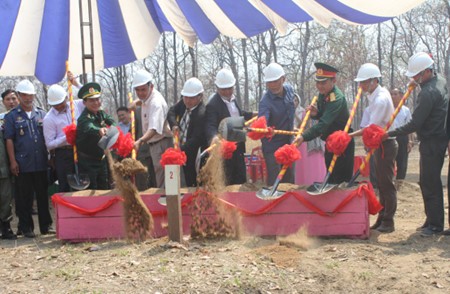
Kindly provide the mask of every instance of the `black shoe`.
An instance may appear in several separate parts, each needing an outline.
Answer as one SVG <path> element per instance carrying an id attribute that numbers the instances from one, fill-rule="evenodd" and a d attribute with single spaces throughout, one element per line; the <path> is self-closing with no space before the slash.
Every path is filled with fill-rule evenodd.
<path id="1" fill-rule="evenodd" d="M 36 236 L 34 232 L 32 231 L 28 231 L 23 233 L 24 237 L 29 238 L 35 238 Z"/>
<path id="2" fill-rule="evenodd" d="M 56 230 L 54 228 L 50 227 L 49 227 L 45 230 L 41 231 L 41 234 L 44 235 L 52 234 L 56 234 Z"/>
<path id="3" fill-rule="evenodd" d="M 391 226 L 382 224 L 377 228 L 376 229 L 377 231 L 381 233 L 390 233 L 395 231 L 395 228 L 392 224 Z"/>
<path id="4" fill-rule="evenodd" d="M 1 238 L 7 240 L 15 240 L 17 239 L 17 235 L 13 233 L 13 232 L 10 228 L 7 230 L 2 230 L 2 234 Z"/>
<path id="5" fill-rule="evenodd" d="M 426 221 L 423 225 L 417 228 L 416 227 L 416 231 L 421 231 L 428 227 L 428 223 L 427 225 Z"/>
<path id="6" fill-rule="evenodd" d="M 423 237 L 429 237 L 434 235 L 438 235 L 441 234 L 442 230 L 442 229 L 433 228 L 431 227 L 426 227 L 428 228 L 424 228 L 420 234 Z"/>
<path id="7" fill-rule="evenodd" d="M 446 229 L 448 230 L 444 230 L 441 234 L 446 236 L 450 236 L 450 229 Z"/>
<path id="8" fill-rule="evenodd" d="M 381 223 L 381 220 L 377 220 L 370 228 L 370 229 L 375 230 L 379 227 L 380 227 Z"/>
<path id="9" fill-rule="evenodd" d="M 16 233 L 17 236 L 22 236 L 23 234 L 23 233 L 19 228 Z"/>

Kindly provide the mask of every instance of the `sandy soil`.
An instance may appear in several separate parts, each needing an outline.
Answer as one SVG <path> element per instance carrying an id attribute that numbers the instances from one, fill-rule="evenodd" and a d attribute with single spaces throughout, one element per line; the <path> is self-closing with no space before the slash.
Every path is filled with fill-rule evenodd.
<path id="1" fill-rule="evenodd" d="M 450 293 L 450 237 L 438 236 L 423 238 L 415 230 L 424 220 L 422 199 L 418 185 L 418 157 L 417 146 L 410 156 L 408 180 L 398 194 L 398 209 L 396 219 L 396 229 L 394 233 L 381 235 L 373 231 L 369 240 L 327 239 L 308 238 L 302 231 L 288 238 L 270 239 L 255 237 L 245 237 L 240 240 L 203 242 L 188 241 L 183 245 L 169 242 L 166 238 L 150 240 L 140 244 L 130 244 L 124 241 L 108 241 L 97 243 L 66 244 L 51 236 L 39 236 L 35 239 L 20 238 L 15 241 L 0 240 L 0 253 L 2 264 L 0 271 L 0 293 Z M 442 177 L 446 184 L 447 159 Z"/>

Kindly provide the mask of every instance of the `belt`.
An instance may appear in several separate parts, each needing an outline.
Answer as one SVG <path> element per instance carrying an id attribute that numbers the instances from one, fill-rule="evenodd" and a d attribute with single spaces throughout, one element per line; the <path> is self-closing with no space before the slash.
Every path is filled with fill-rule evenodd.
<path id="1" fill-rule="evenodd" d="M 81 156 L 85 157 L 89 159 L 98 161 L 102 161 L 105 157 L 104 155 L 100 158 L 95 157 L 82 152 L 78 151 L 78 154 Z"/>
<path id="2" fill-rule="evenodd" d="M 73 146 L 69 145 L 64 145 L 66 146 L 57 147 L 56 150 L 73 150 Z"/>
<path id="3" fill-rule="evenodd" d="M 165 137 L 157 141 L 153 142 L 148 142 L 147 144 L 151 146 L 152 145 L 154 145 L 161 142 L 166 139 L 170 139 L 170 137 Z"/>

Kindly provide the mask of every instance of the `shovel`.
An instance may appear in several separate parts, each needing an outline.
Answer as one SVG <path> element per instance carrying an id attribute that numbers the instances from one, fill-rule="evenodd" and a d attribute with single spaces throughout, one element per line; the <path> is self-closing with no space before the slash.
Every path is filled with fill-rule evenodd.
<path id="1" fill-rule="evenodd" d="M 246 142 L 246 132 L 243 130 L 245 126 L 247 126 L 256 120 L 257 116 L 254 117 L 247 121 L 245 121 L 244 116 L 238 117 L 229 117 L 222 119 L 218 127 L 218 134 L 224 139 L 228 141 L 239 142 Z M 199 154 L 197 155 L 195 165 L 197 172 L 199 172 L 202 159 L 214 148 L 216 143 L 212 143 L 209 147 Z"/>
<path id="2" fill-rule="evenodd" d="M 259 198 L 266 200 L 275 199 L 280 197 L 285 193 L 282 191 L 276 191 L 289 166 L 289 165 L 284 164 L 282 167 L 272 187 L 270 188 L 263 188 L 260 190 L 256 192 L 256 196 Z M 302 134 L 306 125 L 307 121 L 309 120 L 310 114 L 310 110 L 308 110 L 305 115 L 300 125 L 295 139 L 299 138 Z M 315 104 L 318 98 L 316 95 L 311 102 L 311 104 Z"/>
<path id="3" fill-rule="evenodd" d="M 387 132 L 393 123 L 401 108 L 414 89 L 415 89 L 416 85 L 415 83 L 411 83 L 408 87 L 407 91 L 406 92 L 400 101 L 389 121 L 386 125 L 384 129 Z M 353 176 L 347 185 L 347 187 L 350 187 L 354 185 L 356 179 L 357 179 L 361 172 L 365 168 L 376 149 L 372 148 L 366 155 L 363 162 L 361 164 L 359 168 Z"/>
<path id="4" fill-rule="evenodd" d="M 75 174 L 67 174 L 67 180 L 70 187 L 75 190 L 83 190 L 87 188 L 90 184 L 90 180 L 88 174 L 79 174 L 78 167 L 78 161 L 77 148 L 75 144 L 73 147 L 74 166 Z M 71 113 L 72 124 L 76 123 L 75 119 L 75 115 L 74 104 L 73 99 L 72 84 L 70 80 L 68 80 L 68 88 L 70 105 Z M 66 63 L 66 74 L 69 70 L 69 65 L 67 60 Z"/>
<path id="5" fill-rule="evenodd" d="M 338 156 L 337 154 L 334 154 L 326 175 L 322 184 L 318 183 L 315 183 L 307 188 L 307 193 L 311 195 L 320 195 L 324 194 L 328 192 L 337 186 L 336 184 L 329 184 L 328 182 L 331 175 L 334 169 Z M 355 115 L 357 106 L 358 106 L 361 96 L 363 88 L 359 87 L 356 97 L 351 110 L 350 115 L 345 126 L 344 131 L 347 132 L 349 131 L 351 123 Z"/>

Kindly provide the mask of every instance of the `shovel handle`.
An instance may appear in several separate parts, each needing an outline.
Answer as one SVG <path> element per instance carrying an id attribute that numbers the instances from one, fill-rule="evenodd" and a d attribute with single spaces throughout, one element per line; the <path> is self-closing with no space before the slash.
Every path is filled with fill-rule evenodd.
<path id="1" fill-rule="evenodd" d="M 297 135 L 297 131 L 276 130 L 272 130 L 268 128 L 247 128 L 247 131 L 251 132 L 262 133 L 270 133 L 282 135 Z"/>
<path id="2" fill-rule="evenodd" d="M 272 187 L 270 196 L 274 195 L 273 194 L 276 190 L 278 186 L 285 174 L 289 166 L 290 165 L 284 164 L 286 165 L 283 165 Z M 304 130 L 307 122 L 309 119 L 311 110 L 308 110 L 305 115 L 299 127 L 299 129 L 297 133 L 296 134 L 296 139 L 300 137 Z M 311 102 L 311 104 L 315 104 L 317 102 L 318 96 L 314 96 Z M 297 142 L 296 144 L 295 142 L 295 146 L 298 146 Z"/>
<path id="3" fill-rule="evenodd" d="M 257 115 L 253 117 L 244 123 L 244 126 L 247 126 L 254 122 L 258 117 Z"/>
<path id="4" fill-rule="evenodd" d="M 361 98 L 362 92 L 362 88 L 360 87 L 359 86 L 358 91 L 356 97 L 351 110 L 350 113 L 349 117 L 345 126 L 344 131 L 348 133 L 349 130 L 354 117 L 356 112 L 357 107 Z M 332 160 L 328 169 L 328 174 L 329 172 L 330 176 L 334 169 L 338 156 L 337 154 L 334 154 Z M 326 183 L 326 181 L 324 181 L 324 186 Z"/>
<path id="5" fill-rule="evenodd" d="M 308 110 L 305 115 L 305 116 L 302 121 L 300 125 L 295 139 L 298 139 L 302 134 L 305 128 L 310 116 L 311 110 Z M 314 96 L 311 102 L 311 105 L 316 104 L 317 100 L 318 100 L 318 96 Z M 296 141 L 297 140 L 293 141 L 296 142 Z M 299 145 L 297 144 L 296 144 L 297 146 Z"/>
<path id="6" fill-rule="evenodd" d="M 135 142 L 136 137 L 135 120 L 135 114 L 134 110 L 132 110 L 130 111 L 131 129 L 131 134 L 133 142 Z M 133 97 L 131 92 L 129 92 L 128 95 L 129 104 L 131 104 L 133 101 Z M 132 153 L 131 155 L 132 159 L 136 159 L 136 151 L 133 147 Z"/>
<path id="7" fill-rule="evenodd" d="M 413 81 L 408 86 L 408 88 L 406 92 L 400 101 L 398 105 L 394 111 L 389 121 L 386 125 L 384 129 L 387 132 L 393 123 L 401 108 L 414 89 L 415 89 L 416 85 Z M 361 171 L 364 170 L 370 159 L 370 158 L 375 151 L 377 149 L 373 148 L 366 154 L 366 155 L 357 172 L 352 178 L 348 185 L 350 185 L 354 182 Z"/>
<path id="8" fill-rule="evenodd" d="M 71 116 L 72 124 L 76 124 L 75 115 L 75 110 L 73 98 L 72 83 L 69 79 L 68 82 L 68 89 L 70 108 L 71 112 Z M 76 166 L 78 162 L 77 148 L 76 145 L 73 145 L 73 152 L 74 162 Z M 65 64 L 66 68 L 66 77 L 69 70 L 69 63 L 67 60 Z"/>

